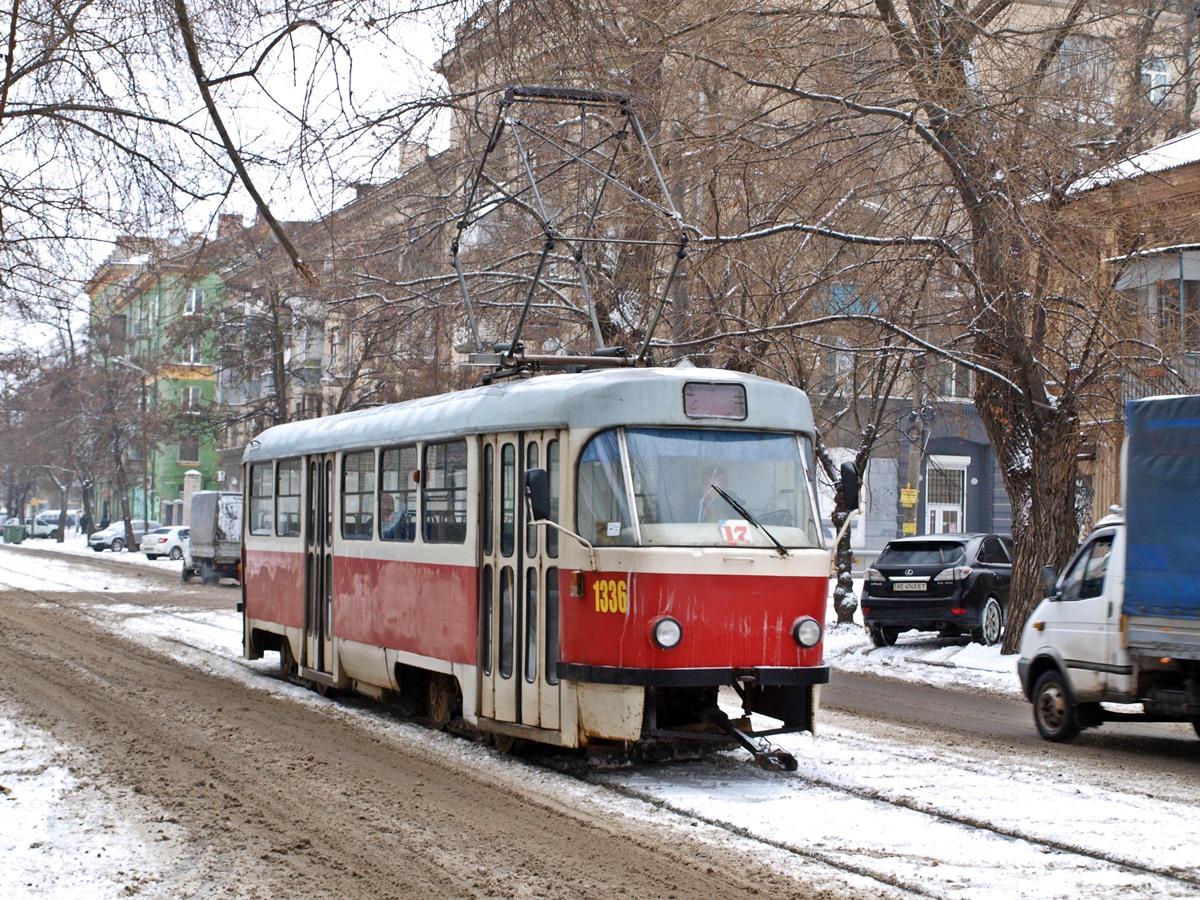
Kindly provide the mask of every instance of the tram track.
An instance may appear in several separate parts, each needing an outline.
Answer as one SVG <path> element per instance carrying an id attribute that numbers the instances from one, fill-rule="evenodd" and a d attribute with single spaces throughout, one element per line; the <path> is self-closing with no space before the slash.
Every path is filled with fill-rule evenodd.
<path id="1" fill-rule="evenodd" d="M 747 763 L 718 757 L 703 761 L 731 779 L 800 782 L 813 789 L 834 792 L 869 804 L 905 810 L 933 822 L 962 828 L 1011 842 L 1019 842 L 1038 853 L 1065 855 L 1084 864 L 1111 866 L 1119 871 L 1157 879 L 1177 887 L 1180 895 L 1200 890 L 1200 877 L 1190 872 L 1145 863 L 1125 855 L 1100 851 L 1068 841 L 1051 839 L 1016 828 L 943 809 L 919 799 L 841 783 L 810 769 L 788 774 L 759 772 Z M 798 845 L 714 816 L 703 814 L 648 791 L 630 785 L 578 760 L 563 765 L 564 757 L 534 753 L 524 755 L 525 761 L 550 769 L 591 786 L 652 807 L 683 823 L 692 823 L 761 847 L 775 857 L 791 858 L 801 869 L 813 863 L 878 885 L 886 893 L 893 890 L 899 895 L 930 897 L 957 897 L 962 893 L 932 881 L 919 883 L 872 864 L 869 856 L 855 859 L 849 849 L 833 850 Z M 189 589 L 181 604 L 163 605 L 162 597 L 149 595 L 157 587 L 149 585 L 147 594 L 130 594 L 78 588 L 76 584 L 47 577 L 45 589 L 13 588 L 15 593 L 33 603 L 53 605 L 77 614 L 113 634 L 113 617 L 93 608 L 98 604 L 133 605 L 159 616 L 219 629 L 219 625 L 204 622 L 174 606 L 184 607 L 217 589 Z M 158 635 L 157 640 L 177 646 L 192 656 L 199 655 L 264 676 L 263 668 L 178 637 Z M 15 571 L 0 562 L 0 578 Z M 230 608 L 209 600 L 207 609 Z M 164 575 L 154 572 L 152 581 L 165 580 Z M 405 718 L 406 723 L 421 724 L 417 719 Z M 1059 857 L 1060 865 L 1074 864 Z"/>
<path id="2" fill-rule="evenodd" d="M 511 896 L 632 896 L 689 898 L 787 896 L 847 897 L 833 874 L 759 871 L 744 864 L 756 845 L 708 839 L 685 830 L 664 845 L 657 817 L 611 815 L 611 791 L 563 792 L 555 779 L 538 778 L 524 767 L 498 766 L 486 756 L 445 751 L 449 737 L 431 741 L 372 725 L 343 704 L 301 703 L 275 690 L 256 690 L 228 674 L 230 658 L 191 641 L 168 637 L 194 660 L 203 654 L 223 665 L 181 665 L 167 652 L 114 632 L 114 621 L 87 605 L 113 602 L 103 590 L 60 593 L 47 586 L 0 593 L 0 684 L 25 715 L 71 748 L 70 769 L 93 781 L 111 781 L 163 810 L 158 818 L 186 831 L 171 848 L 171 868 L 161 876 L 160 895 L 260 897 L 303 892 L 312 897 L 417 896 L 436 898 Z M 118 602 L 155 610 L 152 600 L 119 596 Z"/>
<path id="3" fill-rule="evenodd" d="M 1020 830 L 935 808 L 908 798 L 886 796 L 879 792 L 857 788 L 802 771 L 769 777 L 795 779 L 812 787 L 827 790 L 883 806 L 907 810 L 937 822 L 959 826 L 1009 841 L 1018 841 L 1042 853 L 1068 854 L 1080 859 L 1112 866 L 1123 871 L 1166 880 L 1190 891 L 1200 888 L 1200 877 L 1172 869 L 1147 865 L 1127 857 L 1099 852 L 1079 845 L 1029 834 Z M 849 873 L 881 882 L 919 896 L 936 897 L 958 896 L 957 892 L 946 892 L 893 877 L 868 865 L 848 863 L 843 859 L 844 853 L 830 853 L 798 846 L 786 841 L 777 840 L 721 819 L 703 815 L 644 791 L 598 776 L 578 774 L 580 778 L 596 784 L 602 784 L 625 796 L 645 802 L 671 812 L 758 842 L 777 851 L 802 859 L 820 863 Z"/>

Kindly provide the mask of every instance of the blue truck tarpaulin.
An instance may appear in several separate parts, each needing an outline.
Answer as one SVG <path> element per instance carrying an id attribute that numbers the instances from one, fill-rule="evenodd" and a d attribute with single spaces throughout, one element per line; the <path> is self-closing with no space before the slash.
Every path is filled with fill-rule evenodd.
<path id="1" fill-rule="evenodd" d="M 1128 404 L 1125 491 L 1127 531 L 1126 579 L 1123 612 L 1129 615 L 1195 618 L 1200 609 L 1200 396 L 1171 396 L 1132 401 Z"/>

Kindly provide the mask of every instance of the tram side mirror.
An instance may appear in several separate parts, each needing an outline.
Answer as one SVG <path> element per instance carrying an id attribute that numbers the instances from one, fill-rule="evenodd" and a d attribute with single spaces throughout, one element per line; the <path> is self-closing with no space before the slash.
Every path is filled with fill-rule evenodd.
<path id="1" fill-rule="evenodd" d="M 525 471 L 525 493 L 534 520 L 545 520 L 550 518 L 551 512 L 549 484 L 548 475 L 545 469 L 535 468 Z"/>
<path id="2" fill-rule="evenodd" d="M 856 510 L 859 506 L 859 491 L 857 466 L 852 462 L 845 462 L 840 465 L 840 484 L 839 489 L 843 503 L 843 507 L 847 510 Z"/>

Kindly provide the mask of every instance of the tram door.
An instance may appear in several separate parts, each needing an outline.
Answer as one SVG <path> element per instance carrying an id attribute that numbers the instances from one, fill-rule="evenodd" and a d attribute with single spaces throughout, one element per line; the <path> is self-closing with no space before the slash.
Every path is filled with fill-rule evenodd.
<path id="1" fill-rule="evenodd" d="M 306 659 L 302 662 L 307 668 L 331 674 L 332 659 L 333 573 L 333 507 L 335 476 L 334 455 L 308 457 L 307 461 L 306 482 L 305 546 L 306 556 L 305 591 L 306 597 L 305 628 L 306 636 L 305 645 Z"/>
<path id="2" fill-rule="evenodd" d="M 557 664 L 559 640 L 558 611 L 558 533 L 551 528 L 528 525 L 523 486 L 525 469 L 545 468 L 550 476 L 556 508 L 559 446 L 556 432 L 528 432 L 485 438 L 481 455 L 482 527 L 481 532 L 480 640 L 481 714 L 487 718 L 549 729 L 560 728 Z"/>

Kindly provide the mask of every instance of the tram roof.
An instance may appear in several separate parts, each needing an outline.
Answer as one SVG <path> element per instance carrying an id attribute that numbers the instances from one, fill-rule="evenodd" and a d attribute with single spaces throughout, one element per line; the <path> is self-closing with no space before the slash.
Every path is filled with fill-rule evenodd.
<path id="1" fill-rule="evenodd" d="M 800 389 L 761 377 L 724 369 L 688 368 L 605 369 L 571 374 L 553 374 L 514 380 L 372 408 L 275 426 L 266 430 L 250 442 L 243 456 L 245 462 L 470 434 L 562 428 L 602 428 L 623 425 L 673 425 L 812 432 L 814 425 L 809 399 Z M 688 383 L 741 383 L 747 385 L 747 415 L 746 419 L 690 418 L 683 412 L 683 384 Z"/>

